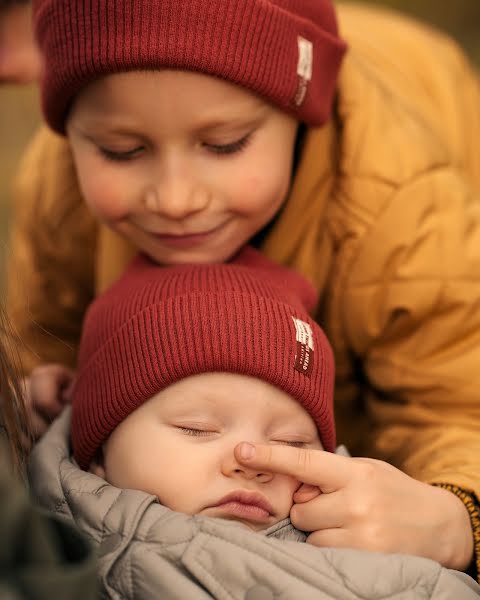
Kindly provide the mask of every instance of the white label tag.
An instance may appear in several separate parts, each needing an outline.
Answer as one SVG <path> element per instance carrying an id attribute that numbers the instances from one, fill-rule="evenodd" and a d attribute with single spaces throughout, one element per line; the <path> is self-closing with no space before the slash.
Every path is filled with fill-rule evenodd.
<path id="1" fill-rule="evenodd" d="M 299 57 L 298 61 L 297 72 L 298 76 L 307 81 L 309 81 L 312 79 L 313 57 L 313 46 L 312 42 L 298 35 L 298 43 Z"/>
<path id="2" fill-rule="evenodd" d="M 310 377 L 313 369 L 314 353 L 314 349 L 313 334 L 311 326 L 305 322 L 292 316 L 294 322 L 296 333 L 296 351 L 294 368 L 304 375 Z"/>
<path id="3" fill-rule="evenodd" d="M 296 331 L 296 340 L 302 344 L 306 345 L 312 350 L 314 350 L 313 332 L 311 326 L 307 323 L 299 319 L 292 317 L 295 325 Z"/>

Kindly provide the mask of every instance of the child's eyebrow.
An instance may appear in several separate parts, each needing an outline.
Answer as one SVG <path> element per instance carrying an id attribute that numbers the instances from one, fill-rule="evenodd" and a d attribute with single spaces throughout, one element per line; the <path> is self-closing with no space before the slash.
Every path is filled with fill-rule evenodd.
<path id="1" fill-rule="evenodd" d="M 129 129 L 124 126 L 119 125 L 118 127 L 111 126 L 107 126 L 103 120 L 93 121 L 87 123 L 82 126 L 74 125 L 71 126 L 71 130 L 75 132 L 79 135 L 87 139 L 92 140 L 98 134 L 104 135 L 128 137 L 133 138 L 138 138 L 139 136 L 133 129 Z"/>
<path id="2" fill-rule="evenodd" d="M 267 111 L 263 109 L 264 110 L 256 111 L 255 115 L 242 116 L 238 115 L 233 117 L 229 116 L 225 116 L 224 118 L 216 117 L 211 120 L 207 120 L 195 127 L 195 132 L 200 134 L 203 133 L 218 129 L 223 129 L 231 131 L 242 129 L 253 129 L 259 126 L 266 118 Z"/>

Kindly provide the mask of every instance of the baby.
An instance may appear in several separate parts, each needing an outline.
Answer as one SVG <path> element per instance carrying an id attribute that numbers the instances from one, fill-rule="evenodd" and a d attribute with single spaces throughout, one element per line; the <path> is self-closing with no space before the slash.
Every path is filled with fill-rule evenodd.
<path id="1" fill-rule="evenodd" d="M 73 393 L 72 438 L 74 455 L 81 467 L 101 476 L 116 487 L 142 490 L 156 496 L 163 505 L 178 512 L 237 520 L 256 530 L 265 529 L 288 517 L 300 482 L 289 476 L 251 470 L 238 464 L 233 449 L 242 441 L 288 445 L 334 451 L 335 439 L 332 405 L 334 374 L 332 351 L 321 329 L 308 315 L 315 302 L 315 293 L 308 283 L 296 273 L 274 264 L 252 248 L 246 246 L 230 264 L 160 267 L 142 255 L 135 259 L 122 278 L 92 304 L 85 321 L 79 356 L 78 375 Z"/>
<path id="2" fill-rule="evenodd" d="M 42 505 L 76 524 L 96 545 L 102 597 L 150 600 L 261 598 L 338 600 L 352 594 L 356 597 L 378 597 L 379 589 L 388 597 L 427 597 L 433 600 L 448 597 L 475 599 L 480 588 L 465 575 L 446 571 L 433 561 L 411 556 L 391 556 L 346 549 L 319 548 L 306 542 L 306 533 L 294 528 L 288 517 L 293 505 L 312 493 L 296 477 L 245 467 L 235 453 L 241 441 L 290 445 L 333 452 L 335 435 L 332 405 L 334 370 L 332 351 L 321 329 L 307 314 L 315 305 L 315 294 L 303 277 L 273 263 L 248 246 L 226 264 L 159 266 L 141 254 L 134 260 L 121 278 L 91 305 L 83 327 L 70 427 L 74 459 L 69 444 L 70 409 L 55 422 L 33 452 L 30 472 L 32 489 Z"/>

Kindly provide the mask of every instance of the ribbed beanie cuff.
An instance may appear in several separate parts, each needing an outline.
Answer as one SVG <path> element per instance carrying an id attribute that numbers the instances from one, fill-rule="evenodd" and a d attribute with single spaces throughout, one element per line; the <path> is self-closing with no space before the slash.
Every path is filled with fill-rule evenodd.
<path id="1" fill-rule="evenodd" d="M 334 369 L 332 351 L 321 329 L 308 315 L 305 308 L 312 298 L 311 288 L 300 276 L 277 265 L 270 272 L 263 266 L 252 268 L 247 262 L 258 253 L 248 248 L 246 264 L 160 267 L 143 258 L 136 259 L 123 278 L 93 304 L 86 318 L 79 356 L 78 374 L 73 394 L 72 437 L 74 455 L 82 468 L 87 468 L 96 452 L 120 422 L 148 399 L 175 382 L 192 375 L 209 372 L 237 373 L 259 378 L 279 388 L 300 402 L 316 422 L 323 446 L 331 452 L 336 447 L 333 414 Z"/>
<path id="2" fill-rule="evenodd" d="M 330 117 L 339 68 L 347 45 L 338 36 L 335 14 L 331 0 L 68 0 L 34 0 L 34 21 L 37 38 L 45 57 L 46 66 L 42 83 L 42 102 L 46 120 L 54 130 L 63 134 L 69 109 L 76 95 L 90 82 L 104 75 L 123 71 L 173 68 L 200 72 L 218 77 L 246 88 L 310 125 L 321 125 Z"/>

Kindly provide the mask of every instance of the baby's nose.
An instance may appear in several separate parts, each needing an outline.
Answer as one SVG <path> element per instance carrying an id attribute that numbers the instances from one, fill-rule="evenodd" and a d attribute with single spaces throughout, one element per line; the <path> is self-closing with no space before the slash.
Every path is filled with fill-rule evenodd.
<path id="1" fill-rule="evenodd" d="M 263 470 L 249 468 L 244 466 L 237 462 L 232 452 L 232 456 L 225 459 L 222 466 L 222 471 L 224 475 L 228 477 L 246 480 L 255 480 L 260 483 L 267 483 L 273 479 L 274 474 Z"/>

